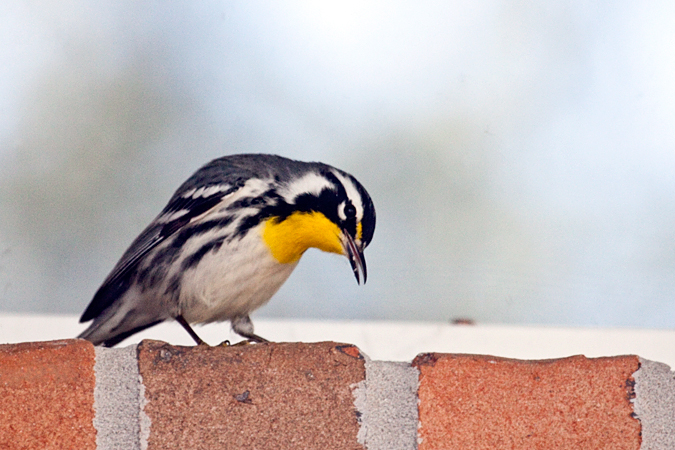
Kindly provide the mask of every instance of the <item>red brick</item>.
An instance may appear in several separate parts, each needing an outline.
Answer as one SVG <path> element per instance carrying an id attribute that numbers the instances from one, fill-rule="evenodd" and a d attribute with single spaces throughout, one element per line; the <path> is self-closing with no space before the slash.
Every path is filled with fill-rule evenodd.
<path id="1" fill-rule="evenodd" d="M 358 425 L 351 386 L 365 379 L 364 359 L 354 346 L 331 343 L 303 344 L 261 344 L 227 347 L 178 347 L 155 341 L 143 341 L 139 346 L 139 366 L 148 403 L 144 408 L 151 421 L 148 449 L 319 449 L 323 450 L 364 449 L 357 441 Z"/>
<path id="2" fill-rule="evenodd" d="M 581 356 L 553 360 L 527 361 L 472 355 L 432 354 L 418 355 L 412 364 L 420 369 L 419 408 L 421 450 L 446 449 L 604 449 L 620 450 L 640 448 L 640 423 L 632 417 L 633 374 L 639 367 L 638 357 L 626 356 L 591 359 Z"/>
<path id="3" fill-rule="evenodd" d="M 93 407 L 95 378 L 94 371 L 95 354 L 93 344 L 82 340 L 63 340 L 61 341 L 26 343 L 11 345 L 0 345 L 0 449 L 72 449 L 83 450 L 96 448 L 96 431 L 93 426 L 94 411 Z"/>

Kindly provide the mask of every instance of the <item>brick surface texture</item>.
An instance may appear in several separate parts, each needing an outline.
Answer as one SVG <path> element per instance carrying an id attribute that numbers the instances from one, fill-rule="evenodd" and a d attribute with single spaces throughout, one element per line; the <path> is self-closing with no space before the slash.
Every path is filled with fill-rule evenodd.
<path id="1" fill-rule="evenodd" d="M 145 389 L 146 404 L 145 411 L 151 421 L 148 449 L 319 449 L 323 450 L 364 449 L 357 441 L 358 423 L 351 386 L 365 379 L 364 360 L 355 346 L 332 343 L 306 344 L 261 344 L 227 347 L 178 347 L 155 341 L 143 341 L 139 346 L 139 366 Z"/>
<path id="2" fill-rule="evenodd" d="M 28 343 L 9 345 L 0 345 L 0 449 L 60 449 L 87 450 L 96 448 L 96 431 L 93 426 L 94 408 L 94 347 L 89 342 L 78 340 Z"/>
<path id="3" fill-rule="evenodd" d="M 526 361 L 485 356 L 441 354 L 421 354 L 412 362 L 420 371 L 420 384 L 419 388 L 420 450 L 451 449 L 585 449 L 638 450 L 641 442 L 639 421 L 632 417 L 633 373 L 640 367 L 636 356 L 590 359 L 580 356 L 554 360 Z"/>

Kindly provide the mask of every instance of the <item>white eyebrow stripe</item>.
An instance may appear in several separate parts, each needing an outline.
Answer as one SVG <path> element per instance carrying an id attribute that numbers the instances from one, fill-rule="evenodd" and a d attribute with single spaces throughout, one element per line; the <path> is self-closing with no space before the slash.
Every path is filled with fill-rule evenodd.
<path id="1" fill-rule="evenodd" d="M 356 215 L 357 221 L 361 221 L 364 213 L 361 195 L 353 183 L 350 179 L 344 176 L 336 170 L 332 170 L 333 173 L 338 179 L 342 184 L 346 192 L 347 196 L 351 201 L 356 210 Z"/>
<path id="2" fill-rule="evenodd" d="M 310 193 L 318 196 L 324 189 L 336 190 L 335 186 L 323 176 L 314 172 L 310 172 L 280 188 L 278 191 L 281 196 L 289 203 L 294 203 L 295 199 L 300 195 Z"/>

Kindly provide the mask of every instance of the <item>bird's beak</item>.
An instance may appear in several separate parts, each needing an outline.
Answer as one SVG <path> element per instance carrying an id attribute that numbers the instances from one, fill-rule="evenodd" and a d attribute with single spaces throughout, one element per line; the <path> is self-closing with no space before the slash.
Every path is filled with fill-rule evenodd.
<path id="1" fill-rule="evenodd" d="M 351 265 L 358 284 L 361 284 L 361 275 L 362 275 L 364 285 L 367 278 L 367 271 L 366 262 L 362 250 L 358 247 L 353 238 L 348 232 L 343 230 L 342 235 L 342 244 Z"/>

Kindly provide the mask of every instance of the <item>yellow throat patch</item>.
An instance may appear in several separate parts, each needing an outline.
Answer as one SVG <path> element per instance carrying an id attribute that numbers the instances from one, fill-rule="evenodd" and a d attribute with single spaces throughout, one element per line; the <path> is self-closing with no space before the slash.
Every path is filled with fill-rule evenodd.
<path id="1" fill-rule="evenodd" d="M 269 248 L 272 255 L 278 262 L 286 264 L 298 261 L 305 251 L 311 247 L 317 248 L 323 251 L 332 253 L 343 254 L 343 250 L 340 238 L 341 232 L 340 228 L 323 214 L 318 212 L 295 212 L 281 222 L 278 217 L 272 217 L 266 221 L 262 231 L 263 239 Z"/>

